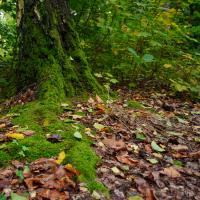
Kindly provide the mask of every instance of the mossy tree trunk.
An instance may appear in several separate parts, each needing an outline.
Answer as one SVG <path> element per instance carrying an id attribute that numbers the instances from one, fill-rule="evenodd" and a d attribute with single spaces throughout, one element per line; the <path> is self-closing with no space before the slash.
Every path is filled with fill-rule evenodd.
<path id="1" fill-rule="evenodd" d="M 93 91 L 101 91 L 101 87 L 92 75 L 85 55 L 80 45 L 78 34 L 74 27 L 73 21 L 71 17 L 69 4 L 68 0 L 18 0 L 17 5 L 17 19 L 19 48 L 19 62 L 16 73 L 17 77 L 17 81 L 18 89 L 33 83 L 37 83 L 38 87 L 38 94 L 39 98 L 57 100 L 61 99 L 66 95 L 70 96 L 86 90 Z"/>

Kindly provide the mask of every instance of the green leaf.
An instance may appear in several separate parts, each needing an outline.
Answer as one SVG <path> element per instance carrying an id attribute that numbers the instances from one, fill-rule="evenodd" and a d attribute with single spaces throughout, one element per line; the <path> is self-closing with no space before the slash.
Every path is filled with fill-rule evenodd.
<path id="1" fill-rule="evenodd" d="M 145 54 L 143 57 L 144 62 L 148 62 L 146 63 L 151 62 L 154 60 L 154 56 L 150 54 Z"/>
<path id="2" fill-rule="evenodd" d="M 95 126 L 93 127 L 100 131 L 101 130 L 104 128 L 105 128 L 105 126 L 101 124 L 97 123 L 96 123 L 92 126 Z"/>
<path id="3" fill-rule="evenodd" d="M 152 149 L 158 152 L 164 152 L 165 150 L 158 145 L 157 144 L 155 141 L 152 141 L 151 144 Z"/>
<path id="4" fill-rule="evenodd" d="M 173 165 L 177 166 L 178 167 L 183 167 L 183 163 L 181 161 L 177 160 L 173 160 Z"/>
<path id="5" fill-rule="evenodd" d="M 151 158 L 147 159 L 151 164 L 157 164 L 158 162 L 158 160 L 156 159 L 149 159 Z"/>
<path id="6" fill-rule="evenodd" d="M 0 200 L 6 200 L 6 196 L 5 198 L 4 194 L 0 194 Z"/>
<path id="7" fill-rule="evenodd" d="M 17 194 L 12 192 L 11 195 L 11 200 L 27 200 L 29 199 L 23 196 L 21 196 Z"/>
<path id="8" fill-rule="evenodd" d="M 118 80 L 116 79 L 110 79 L 110 82 L 114 84 L 118 83 Z"/>
<path id="9" fill-rule="evenodd" d="M 98 73 L 94 73 L 94 75 L 98 78 L 102 78 L 104 76 L 102 74 Z"/>
<path id="10" fill-rule="evenodd" d="M 195 142 L 200 143 L 200 138 L 195 138 Z"/>
<path id="11" fill-rule="evenodd" d="M 22 180 L 23 182 L 24 176 L 23 175 L 23 171 L 22 170 L 18 170 L 17 168 L 16 172 L 16 176 L 18 176 L 21 182 Z"/>
<path id="12" fill-rule="evenodd" d="M 143 106 L 140 102 L 132 100 L 129 100 L 127 103 L 128 107 L 136 109 L 142 109 L 143 107 Z"/>
<path id="13" fill-rule="evenodd" d="M 104 84 L 104 87 L 108 90 L 110 90 L 110 85 L 107 83 L 108 84 Z"/>
<path id="14" fill-rule="evenodd" d="M 129 47 L 128 47 L 128 50 L 132 55 L 137 56 L 139 55 L 137 53 L 133 48 Z"/>
<path id="15" fill-rule="evenodd" d="M 146 138 L 146 136 L 142 133 L 136 133 L 136 139 L 139 140 L 144 141 Z"/>
<path id="16" fill-rule="evenodd" d="M 28 151 L 29 149 L 29 148 L 23 145 L 22 148 L 23 151 Z"/>
<path id="17" fill-rule="evenodd" d="M 175 83 L 174 86 L 176 91 L 181 92 L 186 91 L 189 89 L 184 85 L 182 85 L 178 83 Z"/>
<path id="18" fill-rule="evenodd" d="M 171 85 L 175 90 L 176 91 L 181 92 L 188 91 L 188 87 L 182 83 L 180 82 L 175 81 L 171 79 L 169 80 L 173 83 Z"/>
<path id="19" fill-rule="evenodd" d="M 80 132 L 78 131 L 77 130 L 74 134 L 74 137 L 78 139 L 82 139 L 82 136 Z"/>
<path id="20" fill-rule="evenodd" d="M 109 73 L 105 73 L 106 76 L 110 78 L 113 78 L 113 75 Z"/>
<path id="21" fill-rule="evenodd" d="M 138 196 L 132 196 L 128 197 L 128 200 L 143 200 L 143 198 L 142 197 L 137 195 Z"/>

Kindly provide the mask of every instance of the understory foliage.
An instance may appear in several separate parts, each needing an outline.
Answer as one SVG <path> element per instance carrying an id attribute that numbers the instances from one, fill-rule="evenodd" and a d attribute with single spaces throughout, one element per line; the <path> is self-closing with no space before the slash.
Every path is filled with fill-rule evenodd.
<path id="1" fill-rule="evenodd" d="M 129 1 L 119 0 L 110 0 L 108 1 L 89 1 L 86 5 L 80 1 L 79 5 L 84 4 L 78 9 L 74 6 L 74 13 L 77 24 L 77 28 L 82 35 L 82 44 L 88 54 L 90 62 L 94 71 L 101 73 L 106 71 L 114 75 L 117 80 L 122 83 L 128 82 L 130 87 L 137 87 L 140 83 L 149 82 L 153 82 L 161 86 L 166 86 L 176 92 L 190 92 L 190 94 L 197 96 L 200 90 L 199 84 L 200 76 L 200 58 L 199 49 L 200 27 L 198 22 L 200 18 L 200 2 L 196 1 L 172 1 L 140 0 Z"/>
<path id="2" fill-rule="evenodd" d="M 80 44 L 87 54 L 89 63 L 94 73 L 103 74 L 107 72 L 113 75 L 121 84 L 126 83 L 132 88 L 145 83 L 154 83 L 161 87 L 166 87 L 175 92 L 190 93 L 193 97 L 198 97 L 200 89 L 199 83 L 200 79 L 200 47 L 199 43 L 200 35 L 200 27 L 199 23 L 200 17 L 200 2 L 197 0 L 177 0 L 173 1 L 159 0 L 108 0 L 104 1 L 96 0 L 70 0 L 71 14 L 75 21 L 75 29 L 80 33 Z M 1 32 L 0 37 L 1 41 L 0 54 L 1 61 L 0 71 L 7 73 L 0 78 L 1 89 L 7 87 L 12 80 L 9 75 L 13 70 L 11 61 L 17 50 L 15 47 L 16 40 L 15 21 L 15 1 L 11 0 L 1 1 L 0 10 L 1 8 L 0 21 Z"/>

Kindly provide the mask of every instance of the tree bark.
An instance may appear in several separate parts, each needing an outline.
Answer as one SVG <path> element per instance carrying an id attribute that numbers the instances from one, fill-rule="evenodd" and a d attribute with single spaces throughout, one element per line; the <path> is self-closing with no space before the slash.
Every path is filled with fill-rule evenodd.
<path id="1" fill-rule="evenodd" d="M 16 73 L 18 89 L 33 83 L 37 83 L 38 87 L 38 94 L 39 98 L 49 99 L 50 98 L 56 100 L 63 99 L 66 95 L 71 96 L 86 90 L 92 90 L 96 92 L 102 91 L 101 87 L 91 73 L 85 54 L 80 45 L 79 37 L 77 32 L 74 28 L 73 20 L 71 16 L 68 0 L 18 0 L 17 5 L 17 22 L 18 30 L 19 52 L 19 60 Z"/>

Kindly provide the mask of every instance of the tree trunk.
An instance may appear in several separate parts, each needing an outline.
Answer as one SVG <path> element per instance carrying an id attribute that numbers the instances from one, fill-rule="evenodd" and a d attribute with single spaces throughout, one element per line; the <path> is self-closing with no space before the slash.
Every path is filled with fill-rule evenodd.
<path id="1" fill-rule="evenodd" d="M 88 90 L 98 92 L 102 91 L 101 87 L 91 73 L 85 54 L 81 48 L 78 33 L 74 30 L 74 26 L 70 11 L 68 0 L 18 0 L 17 5 L 17 19 L 19 48 L 19 63 L 16 74 L 18 89 L 36 82 L 38 86 L 38 94 L 39 98 L 57 100 L 62 99 L 66 95 L 71 96 L 83 91 Z"/>

